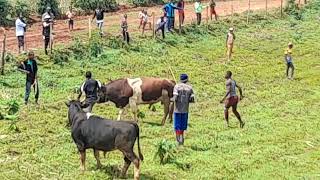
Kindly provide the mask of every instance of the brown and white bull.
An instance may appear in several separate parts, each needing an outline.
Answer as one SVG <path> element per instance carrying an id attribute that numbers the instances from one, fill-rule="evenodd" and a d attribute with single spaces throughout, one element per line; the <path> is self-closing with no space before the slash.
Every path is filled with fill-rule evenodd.
<path id="1" fill-rule="evenodd" d="M 147 104 L 151 105 L 155 103 L 160 102 L 164 105 L 164 115 L 162 121 L 163 126 L 169 114 L 170 123 L 172 121 L 173 107 L 173 103 L 171 103 L 169 99 L 173 97 L 173 91 L 175 84 L 175 82 L 167 79 L 155 78 L 150 77 L 146 78 L 133 78 L 135 79 L 125 78 L 112 81 L 107 84 L 102 86 L 98 94 L 99 98 L 98 103 L 102 103 L 110 101 L 114 103 L 118 109 L 120 108 L 118 116 L 118 120 L 120 120 L 124 110 L 124 108 L 130 107 L 134 115 L 134 120 L 137 121 L 138 108 L 137 106 L 141 104 Z"/>

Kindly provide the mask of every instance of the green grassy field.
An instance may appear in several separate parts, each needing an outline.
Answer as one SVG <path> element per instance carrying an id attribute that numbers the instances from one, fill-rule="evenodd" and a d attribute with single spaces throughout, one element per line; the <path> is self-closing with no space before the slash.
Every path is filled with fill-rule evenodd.
<path id="1" fill-rule="evenodd" d="M 231 63 L 226 63 L 224 44 L 228 21 L 209 25 L 200 28 L 189 27 L 186 36 L 171 35 L 165 40 L 136 39 L 130 50 L 105 48 L 103 53 L 98 58 L 78 60 L 72 59 L 62 67 L 46 61 L 41 61 L 39 76 L 41 94 L 40 107 L 33 104 L 24 107 L 23 101 L 25 77 L 10 66 L 6 75 L 0 77 L 0 104 L 5 106 L 10 99 L 16 99 L 21 106 L 18 115 L 16 125 L 20 132 L 15 131 L 10 120 L 0 120 L 0 179 L 112 179 L 115 171 L 123 165 L 122 154 L 116 151 L 108 154 L 106 158 L 102 158 L 103 168 L 97 171 L 92 149 L 87 152 L 87 172 L 80 174 L 80 162 L 76 147 L 71 138 L 69 129 L 65 127 L 67 120 L 67 109 L 64 103 L 68 96 L 74 96 L 73 91 L 84 79 L 84 72 L 91 69 L 96 79 L 103 81 L 112 78 L 150 76 L 172 78 L 167 67 L 172 66 L 176 76 L 184 72 L 188 73 L 197 96 L 197 102 L 191 106 L 190 121 L 185 147 L 178 150 L 175 162 L 161 165 L 155 155 L 158 143 L 163 139 L 175 140 L 172 125 L 167 123 L 164 127 L 160 126 L 162 111 L 160 104 L 156 105 L 157 112 L 148 111 L 146 106 L 139 106 L 146 116 L 140 123 L 142 151 L 145 158 L 142 164 L 141 179 L 320 179 L 320 129 L 319 114 L 320 100 L 319 24 L 318 15 L 319 9 L 303 10 L 303 21 L 290 17 L 282 19 L 270 16 L 266 19 L 257 14 L 253 17 L 255 22 L 249 25 L 244 24 L 245 17 L 237 17 L 235 26 L 237 35 L 234 58 Z M 226 70 L 233 71 L 235 80 L 243 87 L 245 98 L 238 107 L 246 124 L 245 129 L 239 129 L 237 119 L 231 114 L 231 128 L 224 127 L 223 108 L 219 101 L 225 93 L 224 76 Z M 283 58 L 284 49 L 290 40 L 295 44 L 293 56 L 296 72 L 294 81 L 285 78 L 285 66 Z M 112 104 L 96 105 L 94 113 L 115 120 L 118 111 Z M 133 177 L 133 167 L 129 167 L 129 178 Z M 133 114 L 127 113 L 127 119 L 131 118 Z"/>

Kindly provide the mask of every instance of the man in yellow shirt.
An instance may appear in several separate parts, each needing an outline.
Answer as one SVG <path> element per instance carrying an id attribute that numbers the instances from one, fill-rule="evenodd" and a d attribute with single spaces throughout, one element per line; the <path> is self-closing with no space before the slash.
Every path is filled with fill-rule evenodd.
<path id="1" fill-rule="evenodd" d="M 292 54 L 293 45 L 290 41 L 290 43 L 288 43 L 288 47 L 285 51 L 285 60 L 287 64 L 286 74 L 288 79 L 293 79 L 294 72 L 294 68 Z M 291 68 L 291 73 L 289 77 L 289 71 Z"/>

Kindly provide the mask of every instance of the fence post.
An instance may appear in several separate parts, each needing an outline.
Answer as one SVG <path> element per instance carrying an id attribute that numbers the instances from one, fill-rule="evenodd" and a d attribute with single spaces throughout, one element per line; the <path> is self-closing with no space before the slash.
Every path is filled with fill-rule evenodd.
<path id="1" fill-rule="evenodd" d="M 283 17 L 283 0 L 281 0 L 280 11 L 281 11 L 280 14 L 281 12 L 281 17 Z"/>
<path id="2" fill-rule="evenodd" d="M 206 22 L 208 26 L 208 22 L 209 14 L 208 16 L 209 11 L 209 7 L 207 7 L 206 10 Z"/>
<path id="3" fill-rule="evenodd" d="M 268 0 L 265 0 L 265 4 L 266 12 L 266 17 L 268 13 Z"/>
<path id="4" fill-rule="evenodd" d="M 88 18 L 88 32 L 89 40 L 91 37 L 91 20 L 92 19 Z"/>
<path id="5" fill-rule="evenodd" d="M 179 12 L 179 34 L 183 33 L 182 32 L 182 17 Z"/>
<path id="6" fill-rule="evenodd" d="M 3 41 L 3 45 L 2 43 L 3 47 L 1 57 L 1 75 L 4 75 L 5 64 L 5 60 L 6 46 L 6 38 L 7 34 L 6 36 L 6 31 L 3 27 L 3 29 L 1 28 L 0 30 L 2 30 L 4 35 Z"/>
<path id="7" fill-rule="evenodd" d="M 233 1 L 232 0 L 231 9 L 231 24 L 233 28 L 234 14 Z"/>
<path id="8" fill-rule="evenodd" d="M 252 1 L 248 0 L 248 6 L 247 19 L 247 25 L 249 22 L 250 10 L 250 6 L 251 2 Z"/>
<path id="9" fill-rule="evenodd" d="M 50 49 L 50 53 L 52 53 L 53 45 L 53 31 L 52 33 L 53 29 L 53 24 L 52 23 L 54 22 L 51 22 L 50 25 L 50 36 L 49 41 Z"/>
<path id="10" fill-rule="evenodd" d="M 153 33 L 153 38 L 155 38 L 155 13 L 153 12 L 152 11 L 153 23 L 152 29 Z"/>

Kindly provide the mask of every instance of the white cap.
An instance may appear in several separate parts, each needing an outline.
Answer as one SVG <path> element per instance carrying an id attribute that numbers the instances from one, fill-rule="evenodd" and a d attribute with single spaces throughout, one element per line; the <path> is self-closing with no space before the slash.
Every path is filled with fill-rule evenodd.
<path id="1" fill-rule="evenodd" d="M 229 27 L 229 31 L 233 31 L 235 29 L 231 27 L 230 29 Z"/>

